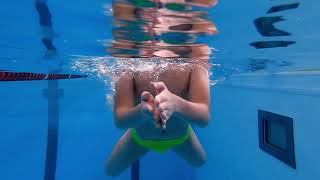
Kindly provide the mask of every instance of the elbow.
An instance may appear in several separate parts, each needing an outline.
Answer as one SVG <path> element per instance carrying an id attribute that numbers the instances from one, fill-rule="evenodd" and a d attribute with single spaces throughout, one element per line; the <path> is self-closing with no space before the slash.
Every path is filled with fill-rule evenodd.
<path id="1" fill-rule="evenodd" d="M 118 129 L 123 130 L 127 129 L 127 127 L 122 123 L 118 120 L 115 120 L 115 125 Z"/>
<path id="2" fill-rule="evenodd" d="M 203 128 L 207 127 L 210 123 L 211 119 L 210 114 L 209 114 L 204 117 L 203 118 L 201 121 L 201 124 L 200 122 L 199 127 Z"/>
<path id="3" fill-rule="evenodd" d="M 123 118 L 122 118 L 117 115 L 114 117 L 114 123 L 117 128 L 121 130 L 123 130 L 128 129 L 124 126 L 126 125 L 123 123 Z"/>
<path id="4" fill-rule="evenodd" d="M 208 126 L 211 120 L 211 115 L 212 114 L 208 113 L 205 115 L 204 116 L 201 120 L 201 124 L 200 122 L 199 127 L 204 128 Z"/>
<path id="5" fill-rule="evenodd" d="M 210 107 L 206 105 L 203 105 L 201 109 L 202 110 L 200 110 L 195 114 L 197 114 L 194 118 L 193 122 L 195 122 L 200 128 L 204 128 L 208 126 L 211 120 L 211 118 Z"/>
<path id="6" fill-rule="evenodd" d="M 203 107 L 202 116 L 201 123 L 200 127 L 204 128 L 208 126 L 211 120 L 211 116 L 210 105 L 207 105 L 207 104 Z"/>
<path id="7" fill-rule="evenodd" d="M 114 117 L 114 123 L 117 128 L 121 130 L 123 130 L 127 129 L 127 126 L 126 121 L 128 117 L 127 116 L 127 112 L 128 110 L 124 108 L 119 108 L 115 110 Z"/>
<path id="8" fill-rule="evenodd" d="M 123 124 L 118 121 L 120 120 L 115 120 L 115 125 L 118 129 L 122 130 L 126 129 Z"/>

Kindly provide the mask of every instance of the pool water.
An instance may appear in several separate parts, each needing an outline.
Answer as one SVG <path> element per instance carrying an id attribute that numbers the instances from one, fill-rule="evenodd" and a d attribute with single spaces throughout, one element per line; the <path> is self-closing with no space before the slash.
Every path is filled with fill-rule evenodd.
<path id="1" fill-rule="evenodd" d="M 46 1 L 50 11 L 52 22 L 39 18 L 39 13 L 46 10 L 37 6 L 40 1 L 19 0 L 21 1 L 3 1 L 0 7 L 0 71 L 13 72 L 30 72 L 48 74 L 72 74 L 89 75 L 87 78 L 46 81 L 0 81 L 0 180 L 32 179 L 59 180 L 76 179 L 81 180 L 116 179 L 123 180 L 132 179 L 139 174 L 139 179 L 146 180 L 179 179 L 183 180 L 240 179 L 320 179 L 319 169 L 316 164 L 319 159 L 317 154 L 320 144 L 310 140 L 318 137 L 320 97 L 319 61 L 320 53 L 317 43 L 320 38 L 320 24 L 318 24 L 320 2 L 315 0 L 301 1 L 235 1 L 227 0 L 219 2 L 217 6 L 208 9 L 208 19 L 214 23 L 220 33 L 209 36 L 199 36 L 197 40 L 210 47 L 211 78 L 212 123 L 206 129 L 194 128 L 207 152 L 208 160 L 204 167 L 196 168 L 191 166 L 173 152 L 169 151 L 163 154 L 151 152 L 141 159 L 139 169 L 128 169 L 118 177 L 109 177 L 105 172 L 106 159 L 117 141 L 125 132 L 114 127 L 114 116 L 111 97 L 113 92 L 112 78 L 102 75 L 104 68 L 111 60 L 107 50 L 114 38 L 112 32 L 112 0 L 90 0 Z M 264 109 L 293 117 L 295 125 L 295 140 L 297 169 L 293 170 L 281 162 L 261 151 L 258 144 L 257 109 Z M 279 9 L 279 5 L 294 4 L 288 9 Z"/>

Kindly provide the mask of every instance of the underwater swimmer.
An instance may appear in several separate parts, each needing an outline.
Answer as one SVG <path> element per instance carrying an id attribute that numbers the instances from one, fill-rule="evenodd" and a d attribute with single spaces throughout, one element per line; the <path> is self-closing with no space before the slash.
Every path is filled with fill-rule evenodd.
<path id="1" fill-rule="evenodd" d="M 143 71 L 133 73 L 133 75 L 123 75 L 116 83 L 115 108 L 115 123 L 118 128 L 123 129 L 128 129 L 115 146 L 107 162 L 106 170 L 109 175 L 116 176 L 120 174 L 134 162 L 143 156 L 150 150 L 161 153 L 171 149 L 183 158 L 193 166 L 200 166 L 204 164 L 206 160 L 206 154 L 196 135 L 189 124 L 196 125 L 200 127 L 206 127 L 210 120 L 210 97 L 209 78 L 207 69 L 200 65 L 184 65 L 183 69 L 180 65 L 169 65 L 166 70 L 160 71 Z M 158 72 L 158 79 L 153 78 L 154 72 Z"/>

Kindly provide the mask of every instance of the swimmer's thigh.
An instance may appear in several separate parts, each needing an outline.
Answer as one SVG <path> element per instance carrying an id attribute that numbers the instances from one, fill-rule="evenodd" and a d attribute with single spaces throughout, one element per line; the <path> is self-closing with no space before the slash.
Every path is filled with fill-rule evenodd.
<path id="1" fill-rule="evenodd" d="M 108 160 L 107 161 L 107 165 L 106 169 L 107 173 L 108 174 L 112 176 L 116 176 L 120 174 L 134 162 L 147 153 L 148 151 L 146 148 L 142 147 L 135 143 L 131 136 L 131 130 L 128 130 L 120 139 L 118 142 L 115 146 Z"/>
<path id="2" fill-rule="evenodd" d="M 174 153 L 175 152 L 183 158 L 192 165 L 195 166 L 199 166 L 203 165 L 206 161 L 206 153 L 203 148 L 199 140 L 193 130 L 191 130 L 190 137 L 187 141 L 182 144 L 177 146 L 178 147 L 173 148 Z"/>

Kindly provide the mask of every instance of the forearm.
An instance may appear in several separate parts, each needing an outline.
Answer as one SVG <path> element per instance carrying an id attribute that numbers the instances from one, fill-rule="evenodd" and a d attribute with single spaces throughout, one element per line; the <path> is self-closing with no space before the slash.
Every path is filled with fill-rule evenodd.
<path id="1" fill-rule="evenodd" d="M 135 128 L 139 126 L 143 121 L 145 117 L 141 109 L 141 104 L 139 104 L 132 108 L 120 108 L 116 109 L 115 114 L 115 123 L 118 128 L 122 129 Z"/>
<path id="2" fill-rule="evenodd" d="M 203 127 L 207 126 L 210 120 L 210 108 L 208 105 L 200 103 L 191 102 L 181 98 L 179 100 L 179 104 L 177 107 L 176 111 L 176 115 L 180 118 L 188 122 L 189 123 L 195 124 L 201 127 Z"/>

